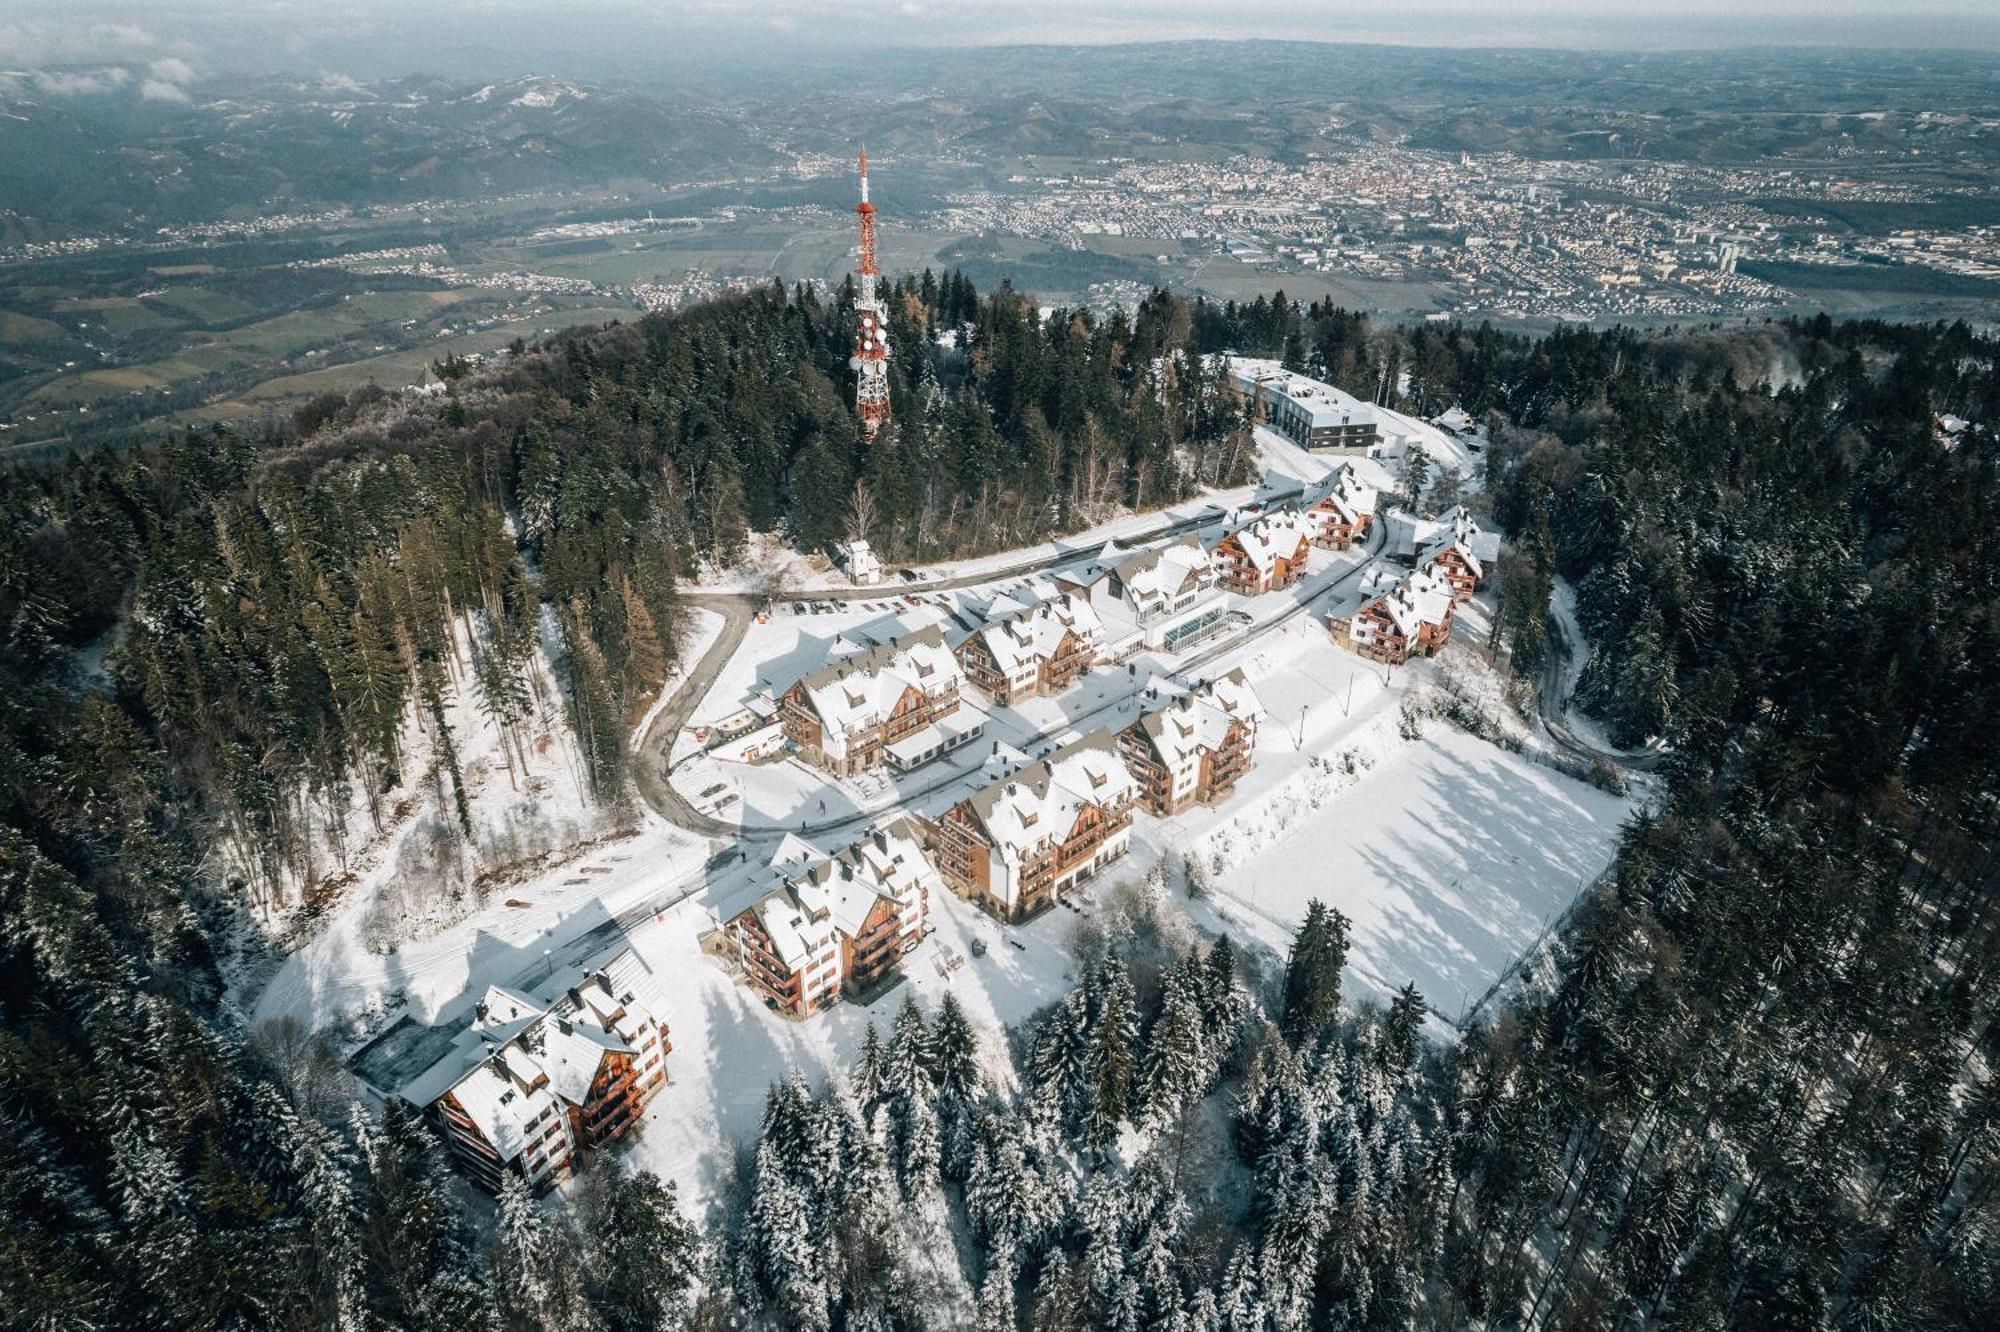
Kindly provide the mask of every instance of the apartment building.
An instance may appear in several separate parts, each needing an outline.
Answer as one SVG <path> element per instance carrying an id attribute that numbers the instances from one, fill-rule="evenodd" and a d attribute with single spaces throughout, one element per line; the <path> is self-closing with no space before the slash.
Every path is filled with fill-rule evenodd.
<path id="1" fill-rule="evenodd" d="M 617 1140 L 639 1123 L 645 1107 L 667 1082 L 665 1058 L 672 1051 L 667 1028 L 646 998 L 647 973 L 628 952 L 597 969 L 576 974 L 574 983 L 548 999 L 504 986 L 489 986 L 447 1054 L 397 1093 L 423 1108 L 444 1135 L 456 1159 L 479 1185 L 496 1193 L 510 1172 L 539 1190 L 570 1176 L 581 1153 Z"/>
<path id="2" fill-rule="evenodd" d="M 1384 440 L 1381 412 L 1375 407 L 1338 388 L 1286 369 L 1273 360 L 1228 356 L 1226 381 L 1239 396 L 1252 401 L 1262 419 L 1301 447 L 1316 453 L 1367 455 L 1379 449 Z"/>
<path id="3" fill-rule="evenodd" d="M 1451 583 L 1434 570 L 1418 569 L 1408 574 L 1388 592 L 1364 602 L 1351 616 L 1333 616 L 1328 624 L 1335 641 L 1370 659 L 1393 665 L 1403 664 L 1413 656 L 1431 656 L 1448 642 L 1457 597 Z"/>
<path id="4" fill-rule="evenodd" d="M 1257 732 L 1265 711 L 1240 668 L 1182 694 L 1146 714 L 1118 735 L 1119 751 L 1140 787 L 1141 797 L 1154 814 L 1167 818 L 1197 803 L 1217 803 L 1227 798 L 1253 764 Z"/>
<path id="5" fill-rule="evenodd" d="M 796 838 L 788 837 L 770 864 L 776 884 L 727 919 L 725 927 L 747 982 L 774 1010 L 796 1017 L 809 1016 L 852 994 L 866 994 L 897 975 L 904 955 L 917 946 L 929 929 L 931 898 L 942 882 L 923 850 L 919 830 L 907 819 L 899 817 L 869 831 L 861 840 L 830 857 Z"/>
<path id="6" fill-rule="evenodd" d="M 1187 536 L 1154 549 L 1120 559 L 1109 550 L 1095 562 L 1056 577 L 1058 589 L 1084 597 L 1102 624 L 1101 660 L 1116 660 L 1137 650 L 1180 651 L 1225 626 L 1227 609 L 1216 563 L 1195 537 Z"/>
<path id="7" fill-rule="evenodd" d="M 1289 587 L 1305 575 L 1313 531 L 1299 511 L 1288 509 L 1260 516 L 1223 537 L 1213 553 L 1220 579 L 1227 588 L 1246 596 L 1255 596 Z"/>
<path id="8" fill-rule="evenodd" d="M 780 716 L 785 736 L 800 757 L 836 775 L 853 775 L 884 763 L 890 746 L 915 738 L 914 752 L 937 748 L 919 734 L 958 710 L 962 672 L 940 628 L 932 626 L 838 661 L 795 682 L 781 697 Z"/>
<path id="9" fill-rule="evenodd" d="M 1372 522 L 1378 501 L 1377 489 L 1363 482 L 1353 464 L 1343 464 L 1325 478 L 1305 487 L 1303 498 L 1305 517 L 1316 545 L 1328 549 L 1344 549 L 1365 536 Z"/>
<path id="10" fill-rule="evenodd" d="M 1072 592 L 1062 592 L 1035 606 L 990 620 L 959 645 L 956 655 L 965 677 L 997 704 L 1006 705 L 1031 697 L 1049 697 L 1068 689 L 1096 661 L 1103 638 L 1103 624 L 1087 598 Z"/>
<path id="11" fill-rule="evenodd" d="M 1125 854 L 1129 846 L 1131 808 L 1140 791 L 1109 730 L 1102 729 L 955 804 L 927 827 L 929 843 L 945 883 L 1003 921 L 1026 920 L 1053 905 L 1067 889 L 1090 878 Z"/>

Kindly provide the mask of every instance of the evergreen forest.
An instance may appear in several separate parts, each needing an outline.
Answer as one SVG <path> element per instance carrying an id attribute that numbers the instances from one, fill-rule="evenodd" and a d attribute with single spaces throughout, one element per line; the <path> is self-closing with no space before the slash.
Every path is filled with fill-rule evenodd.
<path id="1" fill-rule="evenodd" d="M 1224 304 L 1162 292 L 1104 319 L 927 272 L 889 287 L 894 425 L 864 444 L 851 411 L 849 292 L 777 287 L 443 367 L 433 392 L 344 394 L 256 427 L 216 429 L 0 473 L 0 1327 L 11 1329 L 1075 1329 L 1966 1329 L 2000 1326 L 2000 910 L 2000 553 L 1985 539 L 2000 516 L 2000 342 L 1961 326 L 1803 320 L 1663 331 L 1395 326 L 1281 296 Z M 1377 1004 L 1347 975 L 1348 921 L 1316 904 L 1284 958 L 1192 932 L 1158 881 L 1122 891 L 1091 925 L 1076 986 L 998 1049 L 954 1005 L 903 1008 L 831 1084 L 779 1083 L 719 1205 L 690 1216 L 669 1184 L 604 1162 L 554 1200 L 474 1197 L 410 1108 L 363 1109 L 324 1042 L 295 1029 L 248 1029 L 231 982 L 247 932 L 315 840 L 361 835 L 417 783 L 458 790 L 452 699 L 510 738 L 547 688 L 586 757 L 590 798 L 613 810 L 635 801 L 627 736 L 672 669 L 687 586 L 773 538 L 808 553 L 861 534 L 897 564 L 993 552 L 1256 478 L 1248 418 L 1210 354 L 1275 356 L 1366 398 L 1429 416 L 1457 404 L 1486 427 L 1477 508 L 1506 535 L 1494 648 L 1524 680 L 1548 665 L 1555 580 L 1572 585 L 1592 656 L 1579 696 L 1620 745 L 1663 745 L 1661 783 L 1525 980 L 1453 1028 L 1412 988 Z M 1423 507 L 1458 498 L 1449 480 L 1407 476 Z"/>

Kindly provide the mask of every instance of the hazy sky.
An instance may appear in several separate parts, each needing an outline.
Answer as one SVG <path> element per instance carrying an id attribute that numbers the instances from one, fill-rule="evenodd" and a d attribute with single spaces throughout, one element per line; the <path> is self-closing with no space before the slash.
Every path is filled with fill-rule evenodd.
<path id="1" fill-rule="evenodd" d="M 459 74 L 534 69 L 578 75 L 708 66 L 735 56 L 761 64 L 874 44 L 917 47 L 1007 42 L 1100 43 L 1227 36 L 1436 45 L 1589 47 L 1656 50 L 1778 44 L 2000 49 L 2000 0 L 1630 0 L 1252 0 L 6 0 L 0 7 L 0 66 L 17 69 L 81 62 L 134 62 L 133 78 L 145 77 L 149 61 L 178 60 L 191 72 L 277 68 L 374 76 L 422 71 Z"/>

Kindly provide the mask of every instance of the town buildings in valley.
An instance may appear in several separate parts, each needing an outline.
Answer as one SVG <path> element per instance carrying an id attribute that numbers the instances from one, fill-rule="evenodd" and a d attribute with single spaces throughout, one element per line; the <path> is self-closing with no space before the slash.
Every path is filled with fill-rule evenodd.
<path id="1" fill-rule="evenodd" d="M 1039 604 L 990 619 L 958 646 L 957 657 L 966 679 L 1001 706 L 1031 697 L 1050 697 L 1070 687 L 1097 659 L 1103 639 L 1103 625 L 1088 599 L 1074 592 L 1060 592 Z"/>
<path id="2" fill-rule="evenodd" d="M 1067 889 L 1089 879 L 1125 854 L 1129 845 L 1132 807 L 1140 791 L 1110 731 L 1101 729 L 954 804 L 927 827 L 929 844 L 945 882 L 956 892 L 1003 920 L 1022 921 L 1052 906 Z"/>
<path id="3" fill-rule="evenodd" d="M 1457 596 L 1451 582 L 1432 569 L 1416 569 L 1405 575 L 1387 592 L 1367 600 L 1349 616 L 1336 615 L 1328 622 L 1335 641 L 1370 659 L 1393 665 L 1405 664 L 1412 656 L 1431 656 L 1448 642 Z"/>
<path id="4" fill-rule="evenodd" d="M 828 856 L 795 837 L 787 837 L 769 864 L 776 883 L 724 921 L 724 931 L 746 982 L 775 1010 L 797 1018 L 816 1013 L 848 995 L 871 993 L 898 975 L 903 957 L 928 933 L 932 896 L 942 882 L 923 850 L 917 828 L 901 816 L 881 824 L 835 855 Z"/>
<path id="5" fill-rule="evenodd" d="M 450 1052 L 400 1090 L 399 1096 L 421 1107 L 442 1131 L 455 1157 L 479 1185 L 496 1193 L 510 1173 L 539 1190 L 570 1176 L 582 1153 L 614 1141 L 638 1124 L 645 1107 L 667 1082 L 666 1059 L 672 1047 L 644 968 L 626 951 L 599 968 L 580 973 L 569 987 L 548 1000 L 504 986 L 490 986 L 474 1007 L 471 1023 L 454 1038 Z"/>
<path id="6" fill-rule="evenodd" d="M 977 738 L 980 727 L 943 724 L 959 709 L 962 672 L 939 627 L 931 626 L 833 663 L 797 681 L 782 695 L 780 711 L 784 734 L 801 758 L 839 776 L 864 772 L 892 759 L 902 760 L 927 752 L 932 757 Z"/>
<path id="7" fill-rule="evenodd" d="M 1253 764 L 1257 732 L 1265 711 L 1240 668 L 1185 692 L 1140 717 L 1118 735 L 1119 751 L 1139 785 L 1141 797 L 1154 814 L 1167 818 L 1196 803 L 1218 803 L 1228 797 Z"/>

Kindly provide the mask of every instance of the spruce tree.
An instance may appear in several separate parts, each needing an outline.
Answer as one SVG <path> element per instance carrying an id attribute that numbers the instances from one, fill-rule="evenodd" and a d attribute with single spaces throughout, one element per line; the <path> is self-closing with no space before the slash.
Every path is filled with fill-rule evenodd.
<path id="1" fill-rule="evenodd" d="M 1282 1029 L 1296 1046 L 1316 1039 L 1339 1011 L 1341 976 L 1347 955 L 1349 922 L 1343 914 L 1315 898 L 1309 902 L 1305 918 L 1294 937 L 1286 969 Z"/>

